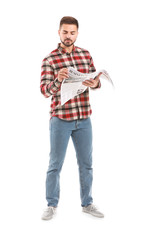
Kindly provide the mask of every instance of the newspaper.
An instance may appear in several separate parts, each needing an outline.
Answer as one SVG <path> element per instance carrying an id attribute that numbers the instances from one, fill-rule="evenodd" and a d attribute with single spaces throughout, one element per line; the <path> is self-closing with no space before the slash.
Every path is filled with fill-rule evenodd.
<path id="1" fill-rule="evenodd" d="M 90 78 L 94 79 L 99 73 L 103 73 L 99 76 L 101 77 L 103 76 L 113 84 L 113 83 L 109 75 L 105 70 L 101 70 L 97 72 L 87 73 L 82 73 L 78 71 L 74 68 L 72 67 L 68 67 L 68 73 L 69 77 L 68 79 L 64 79 L 61 86 L 61 105 L 65 104 L 67 101 L 84 92 L 87 88 L 87 86 L 85 86 L 81 83 L 86 80 L 90 80 Z"/>

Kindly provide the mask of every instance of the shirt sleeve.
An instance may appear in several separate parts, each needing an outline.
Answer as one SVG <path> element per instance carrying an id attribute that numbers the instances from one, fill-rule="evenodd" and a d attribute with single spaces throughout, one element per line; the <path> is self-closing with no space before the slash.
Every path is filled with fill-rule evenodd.
<path id="1" fill-rule="evenodd" d="M 91 56 L 90 60 L 89 73 L 96 71 L 96 69 L 94 65 L 92 57 Z M 95 88 L 91 88 L 90 86 L 90 89 L 95 90 L 96 90 L 96 89 L 101 87 L 101 82 L 99 80 L 99 83 L 97 87 Z"/>
<path id="2" fill-rule="evenodd" d="M 40 88 L 41 92 L 44 96 L 48 98 L 49 97 L 52 95 L 56 94 L 58 90 L 59 92 L 61 85 L 61 84 L 58 80 L 58 78 L 55 78 L 54 73 L 54 71 L 52 67 L 46 58 L 42 61 L 41 72 L 41 77 Z"/>

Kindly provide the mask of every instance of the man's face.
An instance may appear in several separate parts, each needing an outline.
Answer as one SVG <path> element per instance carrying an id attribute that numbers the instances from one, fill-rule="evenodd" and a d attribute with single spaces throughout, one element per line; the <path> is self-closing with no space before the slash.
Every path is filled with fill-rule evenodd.
<path id="1" fill-rule="evenodd" d="M 73 45 L 76 40 L 78 34 L 78 30 L 76 25 L 70 24 L 63 24 L 59 30 L 58 32 L 60 37 L 60 39 L 63 45 L 67 47 L 69 47 Z"/>

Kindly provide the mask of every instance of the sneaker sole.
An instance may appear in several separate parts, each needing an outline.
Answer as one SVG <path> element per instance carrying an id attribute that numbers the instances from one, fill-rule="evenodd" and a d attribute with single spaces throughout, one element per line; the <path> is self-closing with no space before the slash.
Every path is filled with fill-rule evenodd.
<path id="1" fill-rule="evenodd" d="M 96 215 L 89 212 L 87 212 L 83 210 L 83 212 L 91 215 L 95 217 L 102 218 L 104 218 L 104 215 Z"/>
<path id="2" fill-rule="evenodd" d="M 43 217 L 40 219 L 45 220 L 50 220 L 54 217 L 49 218 L 45 218 Z"/>

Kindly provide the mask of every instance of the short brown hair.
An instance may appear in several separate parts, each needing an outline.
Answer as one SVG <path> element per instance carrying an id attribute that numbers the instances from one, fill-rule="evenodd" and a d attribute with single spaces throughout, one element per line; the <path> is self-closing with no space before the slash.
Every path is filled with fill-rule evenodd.
<path id="1" fill-rule="evenodd" d="M 74 18 L 69 16 L 66 16 L 62 18 L 60 22 L 60 29 L 62 25 L 65 24 L 73 24 L 77 26 L 78 29 L 79 25 L 77 19 Z"/>

